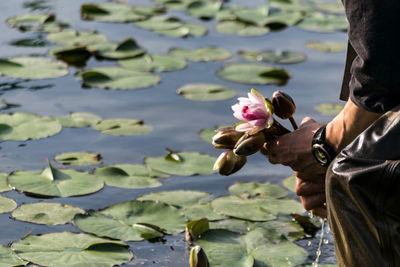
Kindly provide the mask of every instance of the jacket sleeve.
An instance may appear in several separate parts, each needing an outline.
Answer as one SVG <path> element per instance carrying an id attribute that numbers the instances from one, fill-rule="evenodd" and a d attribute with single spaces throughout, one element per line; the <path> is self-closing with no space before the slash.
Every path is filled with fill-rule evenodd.
<path id="1" fill-rule="evenodd" d="M 400 0 L 344 0 L 343 3 L 345 7 L 347 18 L 349 22 L 349 46 L 346 67 L 350 74 L 345 72 L 341 98 L 346 97 L 345 91 L 348 86 L 349 96 L 355 104 L 369 111 L 376 112 L 385 112 L 400 104 Z"/>

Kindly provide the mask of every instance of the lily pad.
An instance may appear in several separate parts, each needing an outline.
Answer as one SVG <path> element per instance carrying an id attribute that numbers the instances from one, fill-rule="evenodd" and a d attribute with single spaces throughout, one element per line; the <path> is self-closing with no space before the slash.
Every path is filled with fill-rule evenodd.
<path id="1" fill-rule="evenodd" d="M 27 194 L 50 197 L 63 197 L 84 195 L 96 192 L 103 188 L 104 184 L 102 180 L 95 176 L 88 173 L 74 170 L 60 170 L 55 168 L 49 164 L 49 168 L 47 168 L 42 171 L 17 171 L 12 173 L 8 178 L 9 183 L 18 190 Z"/>
<path id="2" fill-rule="evenodd" d="M 49 203 L 44 202 L 40 203 L 35 203 L 25 204 L 19 207 L 12 212 L 12 216 L 18 220 L 23 221 L 40 224 L 53 225 L 65 224 L 71 222 L 76 214 L 82 214 L 85 212 L 80 208 L 67 205 L 63 205 L 59 203 Z"/>
<path id="3" fill-rule="evenodd" d="M 31 139 L 38 139 L 43 138 L 54 135 L 60 132 L 62 128 L 61 124 L 57 120 L 53 118 L 47 117 L 41 117 L 37 115 L 28 113 L 15 113 L 11 114 L 0 114 L 0 140 L 16 140 L 21 141 Z"/>
<path id="4" fill-rule="evenodd" d="M 17 254 L 20 257 L 35 264 L 46 266 L 89 266 L 110 267 L 116 265 L 122 264 L 130 260 L 133 256 L 128 247 L 125 243 L 113 240 L 103 238 L 99 238 L 91 235 L 80 233 L 60 232 L 62 233 L 52 233 L 34 236 L 30 235 L 18 242 L 12 243 L 12 248 Z"/>
<path id="5" fill-rule="evenodd" d="M 17 28 L 22 31 L 48 32 L 57 32 L 69 26 L 67 24 L 56 21 L 56 16 L 53 14 L 41 14 L 29 13 L 27 14 L 23 14 L 11 17 L 6 20 L 9 25 L 14 28 Z"/>
<path id="6" fill-rule="evenodd" d="M 92 55 L 86 47 L 80 46 L 78 47 L 62 47 L 60 48 L 58 47 L 50 49 L 50 54 L 55 57 L 59 60 L 63 61 L 68 64 L 77 67 L 81 67 L 85 66 L 87 61 L 91 56 Z"/>
<path id="7" fill-rule="evenodd" d="M 295 192 L 296 178 L 296 177 L 297 176 L 293 175 L 291 176 L 290 176 L 286 178 L 282 181 L 283 185 L 288 189 L 293 192 Z"/>
<path id="8" fill-rule="evenodd" d="M 54 78 L 62 76 L 68 74 L 67 65 L 61 62 L 48 59 L 49 58 L 37 57 L 17 57 L 13 58 L 5 59 L 0 59 L 0 74 L 11 77 L 15 78 L 28 79 L 39 79 Z"/>
<path id="9" fill-rule="evenodd" d="M 263 26 L 267 26 L 271 29 L 276 30 L 289 26 L 291 26 L 295 25 L 303 19 L 305 13 L 298 9 L 289 10 L 287 9 L 282 9 L 284 10 L 279 10 L 271 12 L 270 13 L 263 21 Z"/>
<path id="10" fill-rule="evenodd" d="M 142 20 L 146 19 L 150 16 L 148 15 L 136 10 L 133 6 L 122 4 L 108 3 L 106 4 L 102 4 L 98 5 L 94 4 L 83 4 L 81 7 L 81 15 L 82 19 L 87 20 L 95 20 L 107 22 L 133 22 Z"/>
<path id="11" fill-rule="evenodd" d="M 104 236 L 127 241 L 139 241 L 145 239 L 149 239 L 162 236 L 166 233 L 174 234 L 181 232 L 185 229 L 185 219 L 178 209 L 165 203 L 150 201 L 143 201 L 134 200 L 116 204 L 98 212 L 92 212 L 87 215 L 77 215 L 75 218 L 75 223 L 81 230 L 95 234 L 99 236 Z"/>
<path id="12" fill-rule="evenodd" d="M 269 31 L 269 29 L 265 27 L 253 25 L 253 24 L 243 22 L 239 21 L 222 21 L 216 25 L 216 30 L 219 32 L 227 34 L 235 34 L 241 36 L 259 36 L 267 34 Z"/>
<path id="13" fill-rule="evenodd" d="M 57 120 L 65 127 L 85 127 L 94 125 L 100 122 L 102 119 L 101 117 L 92 113 L 86 112 L 74 112 L 66 116 L 60 117 L 56 117 Z"/>
<path id="14" fill-rule="evenodd" d="M 99 154 L 84 152 L 68 152 L 66 153 L 62 153 L 55 156 L 55 160 L 60 163 L 64 165 L 81 166 L 85 166 L 96 165 L 101 163 L 101 155 Z"/>
<path id="15" fill-rule="evenodd" d="M 212 196 L 206 192 L 187 190 L 175 190 L 173 191 L 167 191 L 155 192 L 139 197 L 138 200 L 149 200 L 158 201 L 170 204 L 175 206 L 182 207 L 189 207 L 200 203 L 206 200 Z"/>
<path id="16" fill-rule="evenodd" d="M 142 120 L 129 119 L 121 118 L 115 118 L 113 119 L 105 119 L 96 124 L 92 126 L 95 129 L 100 131 L 105 134 L 114 135 L 140 135 L 148 133 L 152 130 L 152 126 L 144 125 Z"/>
<path id="17" fill-rule="evenodd" d="M 206 19 L 204 20 L 212 19 L 221 8 L 222 6 L 222 2 L 204 1 L 194 1 L 187 6 L 187 12 L 193 16 L 197 17 L 201 19 Z"/>
<path id="18" fill-rule="evenodd" d="M 259 52 L 255 51 L 239 51 L 238 54 L 244 58 L 250 60 L 256 61 L 269 62 L 281 64 L 290 64 L 299 63 L 305 60 L 307 56 L 303 53 L 285 50 L 281 51 L 267 50 Z"/>
<path id="19" fill-rule="evenodd" d="M 285 84 L 290 77 L 290 74 L 286 70 L 282 69 L 278 69 L 268 65 L 250 64 L 231 64 L 217 71 L 217 74 L 223 78 L 230 81 L 247 84 L 278 84 L 280 85 Z"/>
<path id="20" fill-rule="evenodd" d="M 11 248 L 1 245 L 0 246 L 0 265 L 3 266 L 23 266 L 29 263 L 23 260 L 19 257 L 17 255 Z"/>
<path id="21" fill-rule="evenodd" d="M 92 51 L 95 51 L 97 56 L 108 59 L 126 59 L 136 57 L 145 54 L 146 50 L 140 47 L 137 43 L 133 38 L 128 38 L 123 41 L 119 43 L 106 42 L 95 45 L 92 45 L 88 48 Z"/>
<path id="22" fill-rule="evenodd" d="M 107 185 L 118 187 L 129 188 L 144 188 L 157 187 L 162 184 L 155 178 L 168 178 L 169 176 L 162 173 L 150 170 L 142 165 L 122 164 L 117 165 L 107 166 L 95 169 L 94 174 L 100 177 L 104 180 Z"/>
<path id="23" fill-rule="evenodd" d="M 296 25 L 305 30 L 317 32 L 327 32 L 342 31 L 346 31 L 348 26 L 348 21 L 347 23 L 346 17 L 342 16 L 330 15 L 326 15 L 322 13 L 314 12 L 305 17 L 301 22 Z"/>
<path id="24" fill-rule="evenodd" d="M 314 108 L 322 114 L 320 115 L 327 116 L 335 116 L 340 113 L 344 106 L 343 104 L 321 104 L 317 106 Z"/>
<path id="25" fill-rule="evenodd" d="M 279 198 L 283 197 L 287 195 L 287 191 L 285 189 L 278 185 L 272 184 L 268 182 L 263 183 L 251 182 L 247 183 L 237 182 L 229 187 L 228 189 L 230 193 L 238 196 L 253 197 L 257 196 L 262 197 L 266 197 Z"/>
<path id="26" fill-rule="evenodd" d="M 152 86 L 160 82 L 161 78 L 158 76 L 145 72 L 140 72 L 134 71 L 119 67 L 100 67 L 92 69 L 83 72 L 79 75 L 83 81 L 84 86 L 93 87 L 98 87 L 107 89 L 120 90 L 125 90 L 143 88 Z"/>
<path id="27" fill-rule="evenodd" d="M 107 37 L 103 34 L 101 34 L 95 31 L 83 31 L 69 30 L 65 30 L 60 32 L 48 34 L 47 39 L 52 42 L 66 46 L 72 47 L 79 46 L 85 46 L 95 44 L 102 43 L 107 41 Z"/>
<path id="28" fill-rule="evenodd" d="M 174 175 L 189 176 L 193 175 L 200 174 L 208 175 L 213 173 L 213 166 L 216 158 L 206 155 L 195 152 L 181 152 L 177 153 L 182 160 L 179 162 L 170 160 L 165 157 L 147 157 L 145 160 L 145 164 L 152 169 L 155 170 Z"/>
<path id="29" fill-rule="evenodd" d="M 137 57 L 132 59 L 122 60 L 119 61 L 119 64 L 125 68 L 136 71 L 145 72 L 159 72 L 179 70 L 185 68 L 187 64 L 185 60 L 170 55 L 156 54 L 151 55 L 145 55 L 141 57 Z"/>
<path id="30" fill-rule="evenodd" d="M 207 84 L 198 83 L 194 84 L 188 84 L 181 87 L 177 89 L 177 93 L 188 99 L 196 101 L 216 101 L 229 99 L 235 96 L 236 92 L 229 88 L 216 84 Z"/>
<path id="31" fill-rule="evenodd" d="M 8 174 L 6 173 L 0 172 L 0 192 L 4 192 L 9 191 L 12 189 L 8 183 L 7 178 Z"/>
<path id="32" fill-rule="evenodd" d="M 341 52 L 345 50 L 346 50 L 347 45 L 345 43 L 337 42 L 327 41 L 325 42 L 307 42 L 306 45 L 308 48 L 324 52 L 328 52 L 333 53 Z"/>
<path id="33" fill-rule="evenodd" d="M 262 26 L 266 25 L 265 24 L 264 20 L 268 17 L 270 11 L 268 6 L 259 6 L 261 7 L 253 8 L 244 8 L 244 7 L 237 9 L 233 10 L 233 13 L 237 20 L 255 25 Z"/>
<path id="34" fill-rule="evenodd" d="M 9 212 L 13 210 L 17 207 L 17 203 L 12 199 L 6 197 L 0 196 L 0 213 L 4 213 Z"/>
<path id="35" fill-rule="evenodd" d="M 212 208 L 210 203 L 197 203 L 199 204 L 189 205 L 185 205 L 183 209 L 184 214 L 189 220 L 193 220 L 202 218 L 206 218 L 210 221 L 217 220 L 221 220 L 227 218 L 224 215 L 216 213 Z"/>
<path id="36" fill-rule="evenodd" d="M 186 59 L 186 60 L 198 62 L 205 61 L 222 61 L 230 58 L 231 57 L 231 53 L 227 50 L 222 48 L 210 47 L 203 47 L 201 48 L 194 49 L 174 48 L 170 49 L 168 53 L 174 56 Z"/>

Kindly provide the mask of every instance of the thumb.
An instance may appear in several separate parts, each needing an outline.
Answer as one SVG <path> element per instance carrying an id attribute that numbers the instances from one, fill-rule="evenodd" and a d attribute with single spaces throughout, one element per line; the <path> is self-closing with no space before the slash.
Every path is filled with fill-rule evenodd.
<path id="1" fill-rule="evenodd" d="M 304 127 L 312 123 L 316 122 L 313 118 L 309 117 L 305 117 L 301 122 L 300 127 Z"/>

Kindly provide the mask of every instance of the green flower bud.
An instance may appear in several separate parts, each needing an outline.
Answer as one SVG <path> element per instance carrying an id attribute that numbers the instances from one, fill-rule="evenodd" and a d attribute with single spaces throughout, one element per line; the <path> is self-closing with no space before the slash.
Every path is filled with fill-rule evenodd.
<path id="1" fill-rule="evenodd" d="M 243 156 L 247 156 L 255 153 L 258 152 L 265 142 L 265 137 L 263 132 L 258 132 L 258 133 L 251 135 L 246 133 L 246 134 L 241 137 L 235 146 L 233 150 L 233 151 L 236 155 Z"/>
<path id="2" fill-rule="evenodd" d="M 279 118 L 283 119 L 287 119 L 291 117 L 295 113 L 296 107 L 294 102 L 292 98 L 287 94 L 283 92 L 279 91 L 275 91 L 272 97 L 272 101 L 274 108 L 275 113 Z"/>
<path id="3" fill-rule="evenodd" d="M 203 249 L 199 246 L 193 246 L 190 252 L 190 267 L 209 267 L 209 263 L 206 255 Z"/>
<path id="4" fill-rule="evenodd" d="M 217 148 L 227 149 L 231 149 L 234 147 L 236 143 L 244 133 L 243 132 L 239 132 L 234 129 L 234 127 L 227 127 L 229 128 L 224 128 L 217 131 L 217 134 L 214 135 L 212 140 L 212 144 Z"/>
<path id="5" fill-rule="evenodd" d="M 214 170 L 218 170 L 221 175 L 229 175 L 234 173 L 241 169 L 247 161 L 246 157 L 235 155 L 232 150 L 227 150 L 220 155 L 214 165 Z"/>

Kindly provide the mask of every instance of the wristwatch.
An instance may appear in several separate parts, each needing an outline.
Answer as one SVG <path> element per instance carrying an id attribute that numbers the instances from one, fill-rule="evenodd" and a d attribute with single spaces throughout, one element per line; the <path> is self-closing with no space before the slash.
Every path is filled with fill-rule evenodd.
<path id="1" fill-rule="evenodd" d="M 325 125 L 318 129 L 314 135 L 312 142 L 312 153 L 317 162 L 322 166 L 326 167 L 330 164 L 332 160 L 336 157 L 336 153 L 332 146 L 326 142 L 326 125 Z"/>

